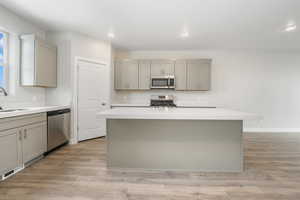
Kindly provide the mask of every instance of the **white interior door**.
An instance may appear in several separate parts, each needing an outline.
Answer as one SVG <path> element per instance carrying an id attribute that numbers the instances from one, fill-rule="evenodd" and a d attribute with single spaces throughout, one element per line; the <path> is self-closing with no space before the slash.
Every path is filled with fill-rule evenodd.
<path id="1" fill-rule="evenodd" d="M 78 62 L 78 111 L 77 115 L 78 121 L 78 141 L 104 136 L 106 135 L 106 124 L 105 119 L 99 116 L 98 113 L 107 109 L 109 109 L 109 70 L 107 65 L 83 61 Z"/>

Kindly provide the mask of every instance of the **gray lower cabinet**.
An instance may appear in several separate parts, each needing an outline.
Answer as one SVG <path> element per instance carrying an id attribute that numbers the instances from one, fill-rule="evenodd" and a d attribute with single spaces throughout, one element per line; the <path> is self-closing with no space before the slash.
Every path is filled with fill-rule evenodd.
<path id="1" fill-rule="evenodd" d="M 21 129 L 16 128 L 18 129 L 13 129 L 4 131 L 0 131 L 0 149 L 1 147 L 0 156 L 0 175 L 6 173 L 11 170 L 21 166 L 22 164 L 22 148 Z"/>
<path id="2" fill-rule="evenodd" d="M 23 154 L 23 163 L 26 163 L 37 157 L 41 155 L 46 151 L 47 141 L 47 125 L 44 121 L 44 123 L 39 123 L 23 127 L 23 138 L 22 142 L 23 146 L 22 150 Z"/>
<path id="3" fill-rule="evenodd" d="M 41 114 L 36 114 L 24 116 L 0 119 L 0 180 L 7 173 L 18 168 L 22 168 L 24 164 L 42 155 L 46 151 L 47 145 L 47 130 L 46 113 L 39 113 Z"/>
<path id="4" fill-rule="evenodd" d="M 211 60 L 209 59 L 196 59 L 194 60 L 188 60 L 186 61 L 187 67 L 187 90 L 192 91 L 206 91 L 210 90 L 211 84 Z"/>

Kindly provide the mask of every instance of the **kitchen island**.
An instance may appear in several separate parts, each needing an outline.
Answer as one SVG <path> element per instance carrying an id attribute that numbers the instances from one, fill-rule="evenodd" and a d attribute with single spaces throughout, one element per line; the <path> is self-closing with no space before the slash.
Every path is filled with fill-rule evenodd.
<path id="1" fill-rule="evenodd" d="M 201 171 L 224 172 L 238 172 L 243 170 L 243 147 L 242 142 L 243 120 L 250 119 L 256 119 L 257 115 L 227 109 L 217 108 L 170 108 L 166 107 L 160 108 L 135 108 L 116 108 L 100 113 L 101 116 L 106 118 L 107 124 L 107 162 L 109 168 L 129 168 L 142 169 L 165 170 Z"/>

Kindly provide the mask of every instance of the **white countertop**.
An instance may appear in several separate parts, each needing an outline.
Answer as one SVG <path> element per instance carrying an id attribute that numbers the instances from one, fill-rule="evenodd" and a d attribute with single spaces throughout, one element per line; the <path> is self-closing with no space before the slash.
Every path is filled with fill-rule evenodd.
<path id="1" fill-rule="evenodd" d="M 68 106 L 64 105 L 65 106 L 51 106 L 33 107 L 24 107 L 18 109 L 20 109 L 25 109 L 20 111 L 6 112 L 0 113 L 0 119 L 3 118 L 14 117 L 18 116 L 27 115 L 33 114 L 46 112 L 70 108 L 72 106 Z M 11 109 L 9 108 L 4 108 L 7 109 Z M 17 109 L 19 108 L 12 108 L 15 109 Z"/>
<path id="2" fill-rule="evenodd" d="M 150 104 L 142 103 L 119 103 L 115 104 L 111 104 L 112 109 L 113 108 L 118 107 L 150 107 Z M 181 103 L 177 104 L 177 107 L 180 108 L 203 108 L 212 107 L 216 107 L 215 105 L 199 104 L 188 104 Z"/>
<path id="3" fill-rule="evenodd" d="M 111 104 L 111 107 L 150 107 L 150 104 L 136 103 L 114 103 L 116 104 Z"/>
<path id="4" fill-rule="evenodd" d="M 99 112 L 99 116 L 105 117 L 107 119 L 164 119 L 187 120 L 237 120 L 256 119 L 261 118 L 255 114 L 247 113 L 229 109 L 219 108 L 166 108 L 138 107 L 117 107 L 100 113 Z"/>

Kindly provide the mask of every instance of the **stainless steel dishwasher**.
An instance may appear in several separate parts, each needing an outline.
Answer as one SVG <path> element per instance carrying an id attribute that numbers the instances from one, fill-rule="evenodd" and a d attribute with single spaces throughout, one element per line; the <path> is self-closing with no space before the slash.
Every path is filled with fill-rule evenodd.
<path id="1" fill-rule="evenodd" d="M 64 110 L 60 110 L 47 112 L 48 127 L 47 140 L 47 152 L 48 152 L 68 142 L 70 138 L 70 109 L 62 109 Z"/>

